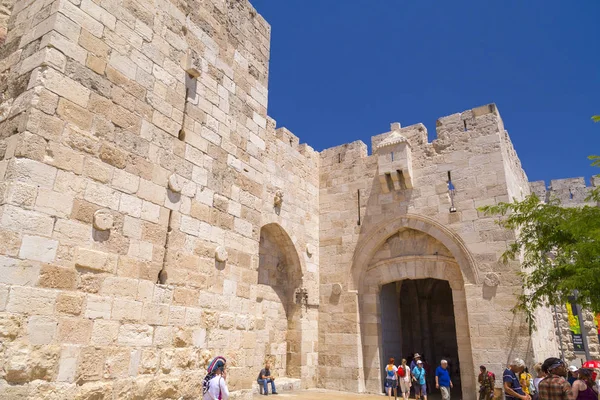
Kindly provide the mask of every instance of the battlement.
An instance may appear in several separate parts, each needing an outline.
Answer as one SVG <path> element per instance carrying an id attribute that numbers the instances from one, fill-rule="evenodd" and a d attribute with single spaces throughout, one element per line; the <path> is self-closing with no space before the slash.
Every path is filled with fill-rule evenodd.
<path id="1" fill-rule="evenodd" d="M 266 120 L 267 132 L 274 134 L 275 138 L 293 149 L 297 151 L 301 154 L 307 157 L 315 157 L 318 153 L 311 146 L 305 143 L 301 144 L 298 136 L 297 136 L 285 127 L 277 127 L 276 120 L 269 116 L 267 116 Z"/>
<path id="2" fill-rule="evenodd" d="M 498 110 L 494 102 L 458 113 L 438 118 L 436 125 L 437 138 L 431 142 L 428 141 L 428 131 L 424 123 L 418 123 L 404 127 L 398 122 L 391 123 L 390 131 L 375 135 L 371 137 L 371 151 L 370 155 L 364 142 L 360 141 L 333 147 L 321 151 L 322 160 L 332 156 L 344 159 L 348 157 L 362 158 L 374 154 L 377 147 L 393 133 L 397 133 L 406 138 L 413 147 L 433 146 L 433 151 L 440 152 L 449 147 L 454 143 L 467 141 L 475 130 L 483 132 L 492 127 L 504 133 L 504 127 Z M 355 150 L 357 146 L 361 147 L 359 151 L 350 151 Z"/>
<path id="3" fill-rule="evenodd" d="M 593 205 L 596 203 L 585 201 L 592 190 L 600 185 L 600 178 L 595 176 L 591 178 L 591 186 L 586 185 L 585 177 L 580 177 L 551 180 L 548 186 L 544 180 L 530 182 L 530 190 L 534 193 L 542 200 L 547 201 L 553 198 L 557 198 L 564 205 L 582 205 L 586 204 Z"/>

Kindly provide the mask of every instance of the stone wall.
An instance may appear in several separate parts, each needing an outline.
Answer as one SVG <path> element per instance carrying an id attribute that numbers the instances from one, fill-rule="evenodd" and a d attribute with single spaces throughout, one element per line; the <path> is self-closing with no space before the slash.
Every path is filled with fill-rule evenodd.
<path id="1" fill-rule="evenodd" d="M 0 106 L 1 191 L 0 226 L 0 328 L 1 341 L 0 398 L 149 398 L 198 396 L 206 362 L 219 353 L 229 359 L 229 386 L 240 396 L 247 396 L 264 359 L 272 355 L 272 347 L 255 345 L 271 335 L 270 310 L 262 307 L 263 293 L 270 288 L 258 280 L 260 228 L 273 223 L 290 237 L 286 252 L 296 253 L 302 310 L 287 323 L 293 340 L 279 345 L 276 350 L 290 355 L 305 386 L 314 386 L 317 360 L 318 252 L 318 153 L 289 139 L 287 130 L 275 130 L 274 122 L 266 117 L 270 27 L 246 1 L 209 0 L 194 2 L 159 0 L 150 3 L 137 0 L 27 0 L 16 2 L 8 23 L 9 30 L 0 63 L 2 102 Z M 283 203 L 273 205 L 276 191 L 283 192 Z"/>

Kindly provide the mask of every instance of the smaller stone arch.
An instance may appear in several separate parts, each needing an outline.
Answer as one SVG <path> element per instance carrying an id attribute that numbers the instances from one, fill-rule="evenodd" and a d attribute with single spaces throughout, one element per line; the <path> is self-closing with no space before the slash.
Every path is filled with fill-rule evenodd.
<path id="1" fill-rule="evenodd" d="M 301 320 L 302 312 L 301 307 L 297 300 L 297 292 L 301 288 L 303 275 L 301 261 L 295 246 L 286 231 L 278 223 L 269 223 L 261 228 L 260 234 L 257 297 L 257 305 L 259 313 L 263 315 L 265 341 L 257 343 L 259 347 L 264 345 L 264 356 L 274 360 L 273 368 L 279 376 L 285 376 L 293 378 L 300 378 L 302 358 L 301 354 L 302 334 Z"/>

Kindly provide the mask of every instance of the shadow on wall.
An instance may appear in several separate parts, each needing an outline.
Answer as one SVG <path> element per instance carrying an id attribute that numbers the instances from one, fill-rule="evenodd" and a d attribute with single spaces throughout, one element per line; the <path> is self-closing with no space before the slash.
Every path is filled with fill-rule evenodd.
<path id="1" fill-rule="evenodd" d="M 262 308 L 264 317 L 267 339 L 264 345 L 264 354 L 270 356 L 274 361 L 274 368 L 280 376 L 300 378 L 302 330 L 300 306 L 296 300 L 296 293 L 302 283 L 302 269 L 296 248 L 290 238 L 281 226 L 275 223 L 262 226 L 260 234 L 258 279 L 258 292 L 257 300 Z"/>

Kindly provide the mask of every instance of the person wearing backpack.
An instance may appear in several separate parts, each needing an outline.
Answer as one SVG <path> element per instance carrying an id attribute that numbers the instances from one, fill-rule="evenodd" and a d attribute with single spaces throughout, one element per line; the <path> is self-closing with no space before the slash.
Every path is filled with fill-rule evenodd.
<path id="1" fill-rule="evenodd" d="M 391 398 L 391 394 L 393 389 L 395 399 L 397 395 L 397 374 L 398 368 L 394 365 L 395 360 L 393 357 L 389 359 L 388 365 L 385 368 L 386 377 L 385 382 L 385 387 L 387 395 Z"/>
<path id="2" fill-rule="evenodd" d="M 398 367 L 398 372 L 397 372 L 399 384 L 400 391 L 404 400 L 408 400 L 409 399 L 411 384 L 411 374 L 409 366 L 407 364 L 407 360 L 402 358 L 402 363 L 400 367 Z"/>
<path id="3" fill-rule="evenodd" d="M 225 357 L 219 356 L 214 358 L 207 368 L 208 373 L 203 380 L 203 400 L 229 400 L 229 393 L 226 381 L 226 362 Z"/>
<path id="4" fill-rule="evenodd" d="M 495 379 L 495 374 L 490 371 L 487 371 L 486 366 L 482 365 L 480 367 L 480 373 L 478 379 L 480 385 L 479 396 L 479 400 L 488 400 L 492 399 L 494 395 Z"/>

